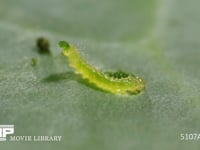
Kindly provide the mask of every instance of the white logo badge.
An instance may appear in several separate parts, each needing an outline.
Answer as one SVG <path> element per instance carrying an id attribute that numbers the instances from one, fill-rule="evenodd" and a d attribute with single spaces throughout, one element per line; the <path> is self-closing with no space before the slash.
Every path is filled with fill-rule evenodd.
<path id="1" fill-rule="evenodd" d="M 6 139 L 7 135 L 12 134 L 14 134 L 14 125 L 0 125 L 0 141 L 6 141 Z"/>

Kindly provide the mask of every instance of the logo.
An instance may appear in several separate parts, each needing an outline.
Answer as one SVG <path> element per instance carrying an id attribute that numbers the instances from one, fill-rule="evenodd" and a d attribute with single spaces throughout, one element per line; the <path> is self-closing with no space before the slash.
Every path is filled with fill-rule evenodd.
<path id="1" fill-rule="evenodd" d="M 14 125 L 0 125 L 0 141 L 6 141 L 6 139 L 7 135 L 14 134 Z"/>
<path id="2" fill-rule="evenodd" d="M 14 125 L 0 125 L 0 141 L 4 141 L 17 142 L 22 141 L 26 142 L 30 141 L 37 142 L 60 142 L 62 138 L 62 136 L 56 135 L 41 135 L 39 136 L 35 135 L 29 136 L 31 135 L 12 135 L 10 134 L 14 134 Z M 8 136 L 9 135 L 11 136 Z"/>

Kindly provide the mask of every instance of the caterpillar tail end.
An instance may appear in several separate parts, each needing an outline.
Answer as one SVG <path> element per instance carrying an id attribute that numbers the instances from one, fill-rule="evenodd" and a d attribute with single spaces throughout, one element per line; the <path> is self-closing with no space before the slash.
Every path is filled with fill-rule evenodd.
<path id="1" fill-rule="evenodd" d="M 66 55 L 67 55 L 68 52 L 70 48 L 69 42 L 68 44 L 66 41 L 60 41 L 59 43 L 59 47 L 63 49 L 63 54 Z"/>

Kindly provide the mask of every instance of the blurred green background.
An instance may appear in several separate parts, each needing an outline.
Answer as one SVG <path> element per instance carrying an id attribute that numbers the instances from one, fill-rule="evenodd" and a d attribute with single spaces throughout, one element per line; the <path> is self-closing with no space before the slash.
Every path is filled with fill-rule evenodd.
<path id="1" fill-rule="evenodd" d="M 200 41 L 200 14 L 200 0 L 90 0 L 0 0 L 0 124 L 15 124 L 15 135 L 62 135 L 62 142 L 0 142 L 1 149 L 8 150 L 33 150 L 37 149 L 52 150 L 142 150 L 178 150 L 198 149 L 200 145 L 199 141 L 180 141 L 180 133 L 200 133 L 200 77 Z M 122 70 L 140 75 L 145 79 L 147 86 L 146 90 L 139 95 L 122 97 L 99 91 L 82 83 L 69 66 L 67 60 L 60 55 L 61 50 L 58 46 L 58 40 L 66 40 L 78 46 L 83 56 L 92 64 L 103 70 Z M 35 45 L 35 40 L 42 35 L 50 40 L 52 56 L 38 54 Z M 31 58 L 37 59 L 37 66 L 31 66 Z"/>

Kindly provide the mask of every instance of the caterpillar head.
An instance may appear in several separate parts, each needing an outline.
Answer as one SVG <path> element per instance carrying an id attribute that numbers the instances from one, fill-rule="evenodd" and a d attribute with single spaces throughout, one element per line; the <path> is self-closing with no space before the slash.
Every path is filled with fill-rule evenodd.
<path id="1" fill-rule="evenodd" d="M 70 48 L 69 42 L 68 44 L 66 41 L 60 41 L 59 44 L 60 47 L 64 49 L 66 48 Z"/>
<path id="2" fill-rule="evenodd" d="M 68 45 L 70 44 L 65 41 L 60 41 L 59 44 L 60 48 L 64 49 L 63 50 L 63 54 L 67 56 L 70 50 L 71 46 L 72 45 Z"/>

